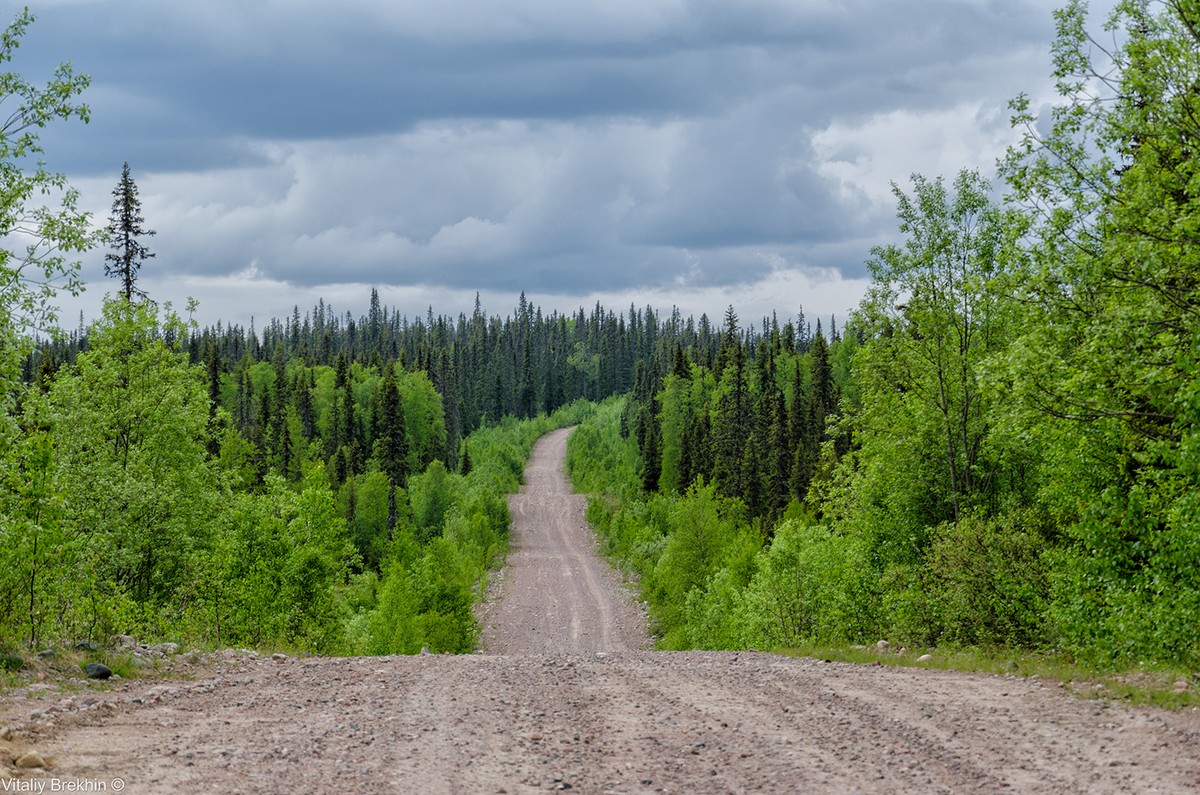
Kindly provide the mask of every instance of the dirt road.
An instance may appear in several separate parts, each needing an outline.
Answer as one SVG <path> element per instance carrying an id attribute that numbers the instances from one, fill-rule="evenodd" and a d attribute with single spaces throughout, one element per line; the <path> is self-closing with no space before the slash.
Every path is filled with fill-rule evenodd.
<path id="1" fill-rule="evenodd" d="M 51 768 L 0 773 L 0 792 L 11 791 L 115 791 L 114 777 L 131 793 L 414 793 L 523 793 L 572 789 L 579 792 L 982 793 L 1163 793 L 1200 791 L 1200 717 L 1082 700 L 1035 680 L 799 660 L 761 653 L 663 653 L 644 650 L 646 639 L 626 588 L 591 555 L 578 499 L 570 495 L 560 474 L 563 433 L 539 442 L 523 492 L 513 497 L 513 551 L 495 603 L 485 611 L 484 655 L 273 660 L 229 652 L 189 680 L 124 683 L 110 692 L 69 694 L 66 704 L 25 689 L 4 697 L 0 719 L 17 729 L 0 743 L 0 757 L 34 751 L 54 757 Z M 28 716 L 48 703 L 62 706 L 58 715 Z"/>
<path id="2" fill-rule="evenodd" d="M 614 570 L 597 556 L 595 538 L 585 519 L 585 498 L 572 492 L 563 472 L 568 429 L 558 429 L 540 439 L 526 468 L 523 490 L 508 499 L 512 519 L 510 555 L 484 610 L 483 648 L 490 654 L 575 654 L 652 648 L 643 619 Z"/>

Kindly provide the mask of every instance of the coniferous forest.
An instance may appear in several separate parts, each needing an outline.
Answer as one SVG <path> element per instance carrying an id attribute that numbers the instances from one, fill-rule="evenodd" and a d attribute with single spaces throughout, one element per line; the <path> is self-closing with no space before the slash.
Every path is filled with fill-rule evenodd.
<path id="1" fill-rule="evenodd" d="M 1119 5 L 1117 45 L 1101 51 L 1087 35 L 1085 3 L 1071 2 L 1058 12 L 1053 50 L 1059 102 L 1043 116 L 1022 96 L 1011 103 L 1016 142 L 990 177 L 969 168 L 947 178 L 915 175 L 896 186 L 896 241 L 867 255 L 872 288 L 846 321 L 804 316 L 800 302 L 768 318 L 694 317 L 637 306 L 545 313 L 521 296 L 510 313 L 404 316 L 370 293 L 367 314 L 356 317 L 321 302 L 256 326 L 201 326 L 137 289 L 138 269 L 155 265 L 129 165 L 117 185 L 109 227 L 95 232 L 61 176 L 26 168 L 42 123 L 85 117 L 85 78 L 63 67 L 45 88 L 16 82 L 23 109 L 0 132 L 0 159 L 8 185 L 0 217 L 10 241 L 34 228 L 29 246 L 0 251 L 0 373 L 6 392 L 0 439 L 0 645 L 21 649 L 127 633 L 204 645 L 250 645 L 343 654 L 470 650 L 476 637 L 472 606 L 506 549 L 506 493 L 516 489 L 533 440 L 547 429 L 575 423 L 567 463 L 607 553 L 636 579 L 665 648 L 762 648 L 875 642 L 1047 651 L 1101 665 L 1200 663 L 1200 181 L 1200 12 L 1185 3 Z M 100 317 L 52 338 L 55 292 L 77 290 L 77 256 L 103 246 L 115 288 Z M 30 16 L 10 26 L 0 60 L 7 61 Z M 64 197 L 54 210 L 32 206 L 46 185 Z"/>

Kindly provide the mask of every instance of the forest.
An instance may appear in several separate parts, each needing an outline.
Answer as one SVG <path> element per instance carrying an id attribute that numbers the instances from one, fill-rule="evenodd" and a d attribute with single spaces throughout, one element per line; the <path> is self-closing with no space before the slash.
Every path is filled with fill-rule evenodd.
<path id="1" fill-rule="evenodd" d="M 1090 39 L 1084 2 L 1060 8 L 1052 50 L 1059 101 L 1046 111 L 1021 95 L 1010 103 L 1017 140 L 990 175 L 967 167 L 951 178 L 916 175 L 896 186 L 896 242 L 869 252 L 870 291 L 841 327 L 800 310 L 744 322 L 732 304 L 718 322 L 637 306 L 544 313 L 521 296 L 510 314 L 405 317 L 370 294 L 367 315 L 340 314 L 323 302 L 262 326 L 200 325 L 137 290 L 136 273 L 153 257 L 128 166 L 116 188 L 109 228 L 95 230 L 63 177 L 29 165 L 45 122 L 86 118 L 85 78 L 64 65 L 45 88 L 7 72 L 4 87 L 22 106 L 0 130 L 0 225 L 28 246 L 0 250 L 0 374 L 6 394 L 0 427 L 0 647 L 25 650 L 125 633 L 204 646 L 241 645 L 336 654 L 471 650 L 477 634 L 471 607 L 506 551 L 506 493 L 516 489 L 533 440 L 549 428 L 575 424 L 567 464 L 607 554 L 637 581 L 662 648 L 760 649 L 876 642 L 1041 651 L 1102 666 L 1200 664 L 1200 291 L 1196 151 L 1200 127 L 1200 12 L 1188 3 L 1120 3 L 1113 17 L 1114 47 Z M 77 255 L 101 245 L 118 286 L 100 317 L 53 336 L 55 294 L 79 289 Z M 31 16 L 26 12 L 4 34 L 0 63 L 8 61 Z M 55 209 L 36 205 L 49 190 L 63 197 Z"/>

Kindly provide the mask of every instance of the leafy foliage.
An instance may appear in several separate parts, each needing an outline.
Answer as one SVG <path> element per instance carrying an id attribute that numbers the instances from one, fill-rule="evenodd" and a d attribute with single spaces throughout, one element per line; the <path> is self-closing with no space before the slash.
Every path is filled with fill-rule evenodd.
<path id="1" fill-rule="evenodd" d="M 0 101 L 8 103 L 5 118 L 0 127 L 0 238 L 21 245 L 17 252 L 0 247 L 0 329 L 13 337 L 4 341 L 6 350 L 24 328 L 46 328 L 56 320 L 53 299 L 60 288 L 76 294 L 82 286 L 78 276 L 79 264 L 68 259 L 89 249 L 98 239 L 89 228 L 89 215 L 78 209 L 78 192 L 69 186 L 64 175 L 49 171 L 39 157 L 44 154 L 38 133 L 52 121 L 77 119 L 86 123 L 91 115 L 88 107 L 77 99 L 90 83 L 90 78 L 76 73 L 70 63 L 62 63 L 43 87 L 33 84 L 14 71 L 0 72 Z M 34 17 L 26 7 L 0 35 L 0 66 L 11 62 Z M 58 208 L 39 205 L 40 197 L 54 194 L 61 197 Z"/>
<path id="2" fill-rule="evenodd" d="M 44 86 L 35 85 L 14 71 L 0 71 L 0 102 L 6 103 L 6 117 L 0 125 L 0 238 L 7 244 L 0 251 L 0 645 L 24 642 L 35 646 L 58 631 L 78 591 L 69 573 L 79 547 L 64 531 L 62 495 L 56 487 L 55 439 L 44 395 L 22 383 L 22 357 L 32 346 L 31 333 L 51 326 L 55 319 L 54 297 L 61 288 L 76 294 L 81 287 L 78 262 L 70 260 L 96 242 L 86 213 L 78 209 L 78 195 L 62 175 L 47 170 L 38 133 L 53 121 L 88 120 L 88 107 L 77 100 L 90 81 L 63 63 Z M 0 66 L 11 63 L 25 33 L 35 19 L 26 7 L 0 34 Z M 43 196 L 60 196 L 58 207 L 42 205 Z"/>
<path id="3" fill-rule="evenodd" d="M 1023 143 L 1012 150 L 1003 168 L 1016 196 L 1038 219 L 1031 307 L 1054 321 L 1030 318 L 1010 360 L 1023 397 L 1043 415 L 1036 427 L 1052 451 L 1045 500 L 1059 508 L 1069 540 L 1057 554 L 1053 613 L 1068 647 L 1085 657 L 1125 659 L 1189 659 L 1200 654 L 1193 627 L 1200 618 L 1200 588 L 1191 572 L 1200 551 L 1200 519 L 1191 496 L 1200 485 L 1192 454 L 1196 432 L 1197 312 L 1200 305 L 1196 244 L 1196 158 L 1200 17 L 1192 3 L 1119 3 L 1108 23 L 1118 46 L 1097 53 L 1086 32 L 1086 5 L 1073 1 L 1058 13 L 1055 73 L 1064 102 L 1054 110 L 1047 131 L 1034 126 L 1025 98 L 1016 101 L 1017 121 L 1026 131 Z"/>
<path id="4" fill-rule="evenodd" d="M 84 537 L 87 554 L 96 562 L 95 577 L 129 591 L 137 600 L 162 605 L 180 584 L 191 579 L 196 557 L 209 545 L 217 512 L 215 479 L 206 459 L 208 404 L 201 374 L 166 337 L 183 335 L 182 320 L 169 313 L 160 327 L 154 308 L 108 301 L 104 320 L 94 325 L 89 350 L 57 377 L 49 393 L 52 422 L 64 431 L 57 434 L 57 488 L 64 497 L 64 519 L 73 534 Z"/>

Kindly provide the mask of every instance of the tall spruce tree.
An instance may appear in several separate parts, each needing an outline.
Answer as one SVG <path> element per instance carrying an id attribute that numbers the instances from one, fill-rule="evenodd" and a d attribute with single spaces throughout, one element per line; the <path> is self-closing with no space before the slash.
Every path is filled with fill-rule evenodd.
<path id="1" fill-rule="evenodd" d="M 796 457 L 793 463 L 792 486 L 795 494 L 803 498 L 807 493 L 819 461 L 821 444 L 826 440 L 826 419 L 836 409 L 837 401 L 836 386 L 829 360 L 829 351 L 819 320 L 809 348 L 812 364 L 812 377 L 808 400 L 808 417 L 802 427 L 802 435 L 796 447 Z"/>
<path id="2" fill-rule="evenodd" d="M 105 274 L 119 280 L 121 285 L 120 292 L 127 303 L 132 303 L 134 297 L 145 298 L 146 294 L 135 286 L 142 262 L 155 256 L 142 242 L 140 238 L 153 236 L 157 232 L 145 228 L 137 186 L 131 175 L 129 164 L 125 162 L 123 166 L 121 177 L 112 194 L 114 198 L 106 237 L 111 250 L 105 256 Z"/>
<path id="3" fill-rule="evenodd" d="M 377 453 L 381 469 L 388 477 L 393 487 L 404 487 L 407 476 L 407 451 L 404 412 L 395 371 L 396 363 L 389 363 L 384 366 L 383 371 L 380 413 L 380 426 Z"/>
<path id="4" fill-rule="evenodd" d="M 396 364 L 390 361 L 383 368 L 380 420 L 380 433 L 377 442 L 377 455 L 381 469 L 388 477 L 388 515 L 387 520 L 388 536 L 391 540 L 398 518 L 397 489 L 405 486 L 407 477 L 407 445 L 403 407 L 396 377 Z"/>

